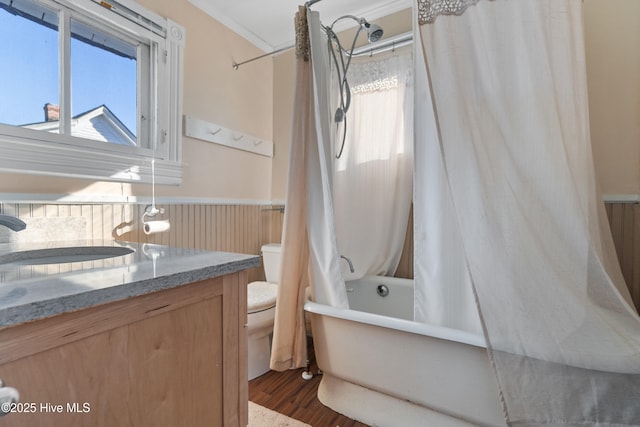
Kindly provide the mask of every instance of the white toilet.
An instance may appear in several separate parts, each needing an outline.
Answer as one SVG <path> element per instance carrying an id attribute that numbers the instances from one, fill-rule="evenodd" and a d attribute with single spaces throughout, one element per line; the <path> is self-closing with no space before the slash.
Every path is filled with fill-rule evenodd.
<path id="1" fill-rule="evenodd" d="M 280 244 L 267 244 L 262 246 L 262 258 L 266 282 L 260 281 L 249 283 L 247 291 L 248 315 L 248 375 L 249 381 L 269 371 L 271 344 L 274 323 L 277 292 L 277 284 L 279 280 L 280 257 L 281 249 Z"/>

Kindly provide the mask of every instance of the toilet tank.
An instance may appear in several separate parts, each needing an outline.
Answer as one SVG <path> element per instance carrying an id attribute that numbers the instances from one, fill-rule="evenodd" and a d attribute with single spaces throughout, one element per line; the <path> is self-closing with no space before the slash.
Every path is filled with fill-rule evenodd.
<path id="1" fill-rule="evenodd" d="M 281 246 L 279 243 L 270 243 L 262 246 L 263 265 L 267 282 L 276 284 L 279 283 L 280 264 Z"/>

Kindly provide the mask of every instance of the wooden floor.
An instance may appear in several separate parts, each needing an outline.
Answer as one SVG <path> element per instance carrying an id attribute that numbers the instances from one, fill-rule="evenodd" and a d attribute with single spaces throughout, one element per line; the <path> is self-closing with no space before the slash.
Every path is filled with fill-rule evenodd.
<path id="1" fill-rule="evenodd" d="M 255 403 L 303 422 L 315 427 L 368 427 L 367 425 L 348 418 L 322 405 L 316 395 L 321 376 L 317 374 L 318 370 L 313 353 L 313 343 L 309 339 L 309 358 L 311 363 L 310 367 L 315 376 L 310 380 L 304 380 L 301 376 L 304 369 L 291 370 L 283 372 L 271 371 L 249 382 L 249 400 Z"/>

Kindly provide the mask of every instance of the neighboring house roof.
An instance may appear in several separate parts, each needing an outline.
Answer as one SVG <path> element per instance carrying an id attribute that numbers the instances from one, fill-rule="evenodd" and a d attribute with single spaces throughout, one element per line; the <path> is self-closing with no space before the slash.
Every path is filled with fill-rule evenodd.
<path id="1" fill-rule="evenodd" d="M 94 140 L 132 146 L 136 146 L 136 137 L 109 109 L 106 105 L 101 105 L 95 108 L 79 114 L 73 117 L 71 124 L 72 128 L 71 132 L 72 136 Z M 31 129 L 42 130 L 54 133 L 59 133 L 59 121 L 55 120 L 23 125 L 22 127 Z"/>

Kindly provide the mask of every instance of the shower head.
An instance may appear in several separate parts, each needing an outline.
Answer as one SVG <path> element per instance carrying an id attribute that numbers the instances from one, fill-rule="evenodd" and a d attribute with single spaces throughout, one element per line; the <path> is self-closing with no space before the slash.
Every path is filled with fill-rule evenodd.
<path id="1" fill-rule="evenodd" d="M 368 39 L 369 43 L 373 43 L 381 39 L 383 35 L 383 29 L 379 25 L 375 24 L 371 24 L 362 18 L 363 24 L 362 24 L 366 30 L 368 35 Z"/>
<path id="2" fill-rule="evenodd" d="M 367 20 L 363 18 L 359 18 L 353 15 L 345 15 L 336 19 L 329 27 L 332 31 L 335 38 L 335 33 L 333 33 L 333 28 L 336 23 L 341 20 L 347 18 L 351 19 L 357 22 L 361 28 L 364 28 L 367 32 L 369 44 L 375 42 L 381 39 L 383 34 L 383 29 L 379 25 L 375 24 L 370 24 Z"/>

